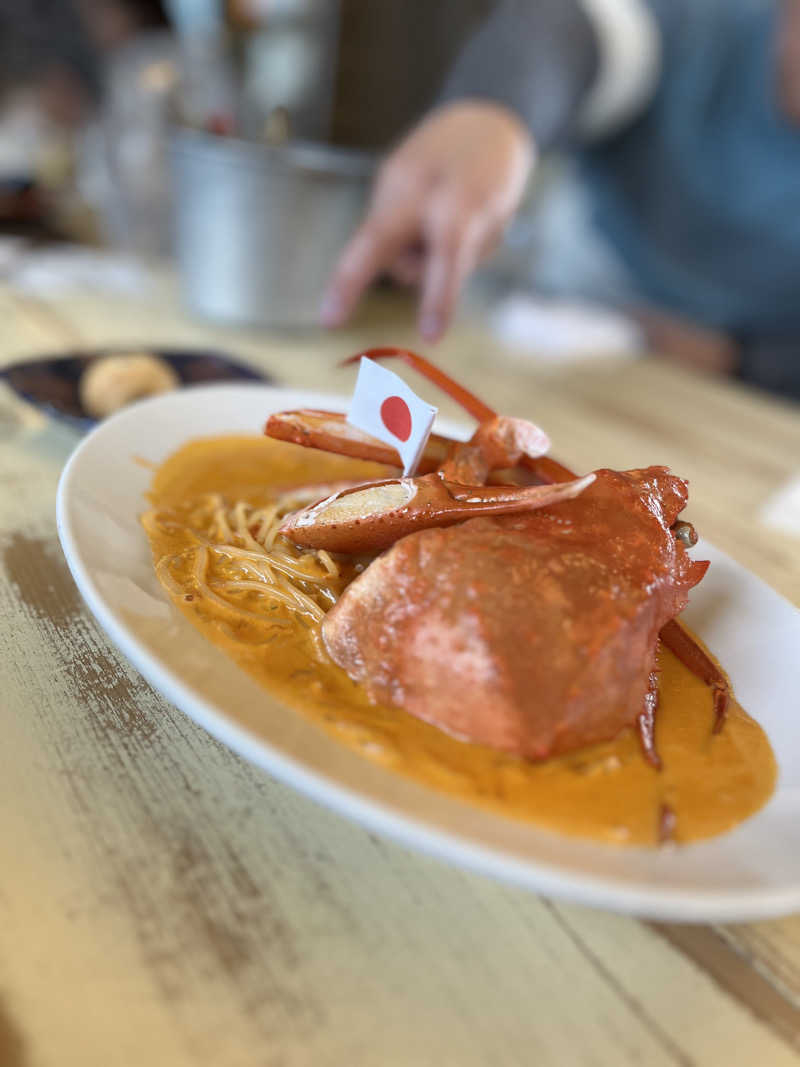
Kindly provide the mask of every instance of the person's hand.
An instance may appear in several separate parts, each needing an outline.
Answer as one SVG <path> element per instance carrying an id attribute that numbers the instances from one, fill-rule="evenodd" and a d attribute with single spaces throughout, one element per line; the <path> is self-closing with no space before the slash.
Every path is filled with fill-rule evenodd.
<path id="1" fill-rule="evenodd" d="M 331 278 L 321 310 L 322 323 L 333 327 L 347 321 L 367 286 L 384 271 L 402 283 L 420 286 L 419 330 L 427 340 L 437 340 L 446 329 L 464 281 L 479 261 L 493 250 L 522 197 L 535 160 L 535 149 L 529 133 L 513 112 L 499 105 L 480 101 L 459 101 L 437 110 L 416 127 L 384 163 L 378 175 L 367 216 L 346 247 Z"/>

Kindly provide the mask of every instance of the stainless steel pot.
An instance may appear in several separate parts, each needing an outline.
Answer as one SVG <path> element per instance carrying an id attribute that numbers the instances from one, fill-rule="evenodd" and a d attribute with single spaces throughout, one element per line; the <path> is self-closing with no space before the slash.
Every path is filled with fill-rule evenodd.
<path id="1" fill-rule="evenodd" d="M 370 156 L 322 145 L 298 144 L 267 146 L 214 136 L 189 129 L 176 132 L 171 147 L 176 248 L 184 300 L 199 315 L 236 322 L 280 326 L 308 325 L 316 321 L 321 295 L 334 263 L 363 212 L 374 162 Z"/>

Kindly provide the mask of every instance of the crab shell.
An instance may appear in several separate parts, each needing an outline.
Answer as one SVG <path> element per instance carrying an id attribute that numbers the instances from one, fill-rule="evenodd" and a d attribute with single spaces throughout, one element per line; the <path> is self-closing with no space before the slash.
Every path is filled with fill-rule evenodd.
<path id="1" fill-rule="evenodd" d="M 656 662 L 658 631 L 685 607 L 689 589 L 701 579 L 708 564 L 693 561 L 670 529 L 688 499 L 687 484 L 661 466 L 625 472 L 602 470 L 580 496 L 525 515 L 471 519 L 457 526 L 422 530 L 405 536 L 381 555 L 352 583 L 322 623 L 322 636 L 331 657 L 378 702 L 396 705 L 456 737 L 536 760 L 613 737 L 641 715 Z"/>

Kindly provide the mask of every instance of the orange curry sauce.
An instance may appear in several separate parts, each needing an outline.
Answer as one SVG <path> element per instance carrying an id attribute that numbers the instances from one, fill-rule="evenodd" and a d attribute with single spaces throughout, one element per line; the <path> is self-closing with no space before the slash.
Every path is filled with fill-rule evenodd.
<path id="1" fill-rule="evenodd" d="M 759 809 L 773 792 L 777 767 L 766 733 L 733 701 L 723 732 L 713 735 L 710 691 L 666 650 L 660 651 L 660 700 L 655 740 L 664 765 L 660 772 L 645 763 L 636 733 L 626 730 L 614 740 L 538 764 L 454 739 L 398 709 L 371 704 L 361 688 L 319 651 L 306 623 L 277 628 L 269 622 L 238 621 L 200 596 L 173 598 L 197 628 L 282 701 L 369 760 L 430 787 L 560 833 L 623 845 L 657 845 L 662 807 L 666 804 L 675 813 L 674 841 L 686 842 L 723 833 Z M 153 507 L 173 520 L 149 534 L 155 560 L 178 553 L 195 543 L 182 521 L 205 493 L 220 493 L 231 502 L 240 499 L 257 506 L 265 506 L 282 486 L 385 475 L 385 468 L 316 452 L 260 437 L 224 437 L 191 442 L 166 461 L 155 474 L 150 495 Z M 189 567 L 175 575 L 187 593 L 195 592 Z M 283 620 L 294 617 L 281 608 Z"/>

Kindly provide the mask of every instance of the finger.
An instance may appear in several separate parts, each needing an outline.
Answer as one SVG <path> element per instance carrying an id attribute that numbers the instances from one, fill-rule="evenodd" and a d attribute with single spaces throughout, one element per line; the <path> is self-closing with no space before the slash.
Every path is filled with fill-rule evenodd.
<path id="1" fill-rule="evenodd" d="M 419 212 L 419 200 L 415 197 L 404 200 L 393 200 L 387 196 L 384 183 L 376 192 L 370 213 L 346 246 L 336 266 L 323 298 L 320 313 L 322 324 L 330 326 L 340 325 L 348 319 L 365 290 L 381 271 L 390 265 L 405 246 L 414 246 L 419 236 L 420 223 Z"/>
<path id="2" fill-rule="evenodd" d="M 388 266 L 388 272 L 395 281 L 402 285 L 409 286 L 416 286 L 421 283 L 424 271 L 424 250 L 420 247 L 403 250 Z"/>
<path id="3" fill-rule="evenodd" d="M 451 209 L 433 223 L 428 256 L 423 277 L 419 324 L 420 333 L 428 341 L 437 341 L 449 326 L 461 288 L 480 258 L 481 252 L 488 239 L 488 222 L 480 215 Z"/>
<path id="4" fill-rule="evenodd" d="M 385 264 L 393 259 L 396 249 L 396 236 L 379 225 L 373 220 L 367 219 L 356 232 L 346 246 L 338 261 L 324 294 L 320 309 L 320 321 L 327 326 L 339 326 L 348 319 L 363 293 Z"/>
<path id="5" fill-rule="evenodd" d="M 503 242 L 506 234 L 506 227 L 501 225 L 497 225 L 489 228 L 481 244 L 478 260 L 481 262 L 489 258 L 499 249 Z"/>

